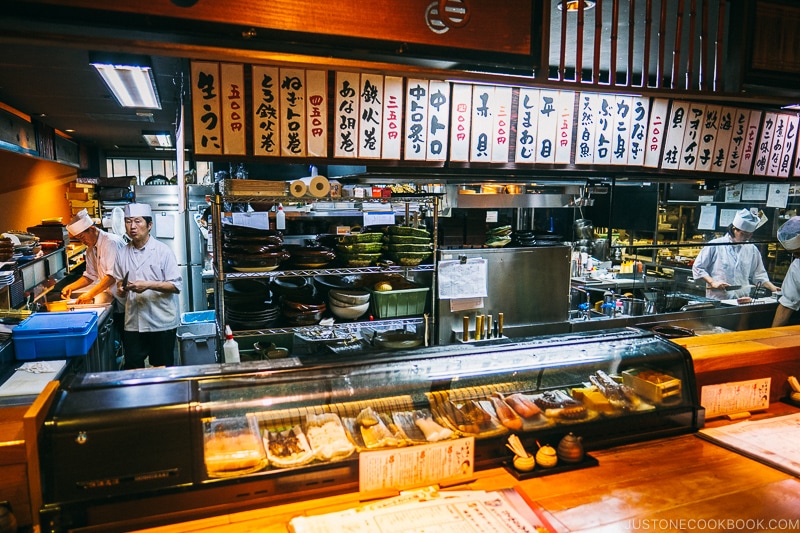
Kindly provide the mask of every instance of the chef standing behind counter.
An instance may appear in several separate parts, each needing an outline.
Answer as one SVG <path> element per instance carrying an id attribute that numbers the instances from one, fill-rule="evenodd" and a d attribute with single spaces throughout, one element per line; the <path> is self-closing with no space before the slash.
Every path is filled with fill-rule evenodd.
<path id="1" fill-rule="evenodd" d="M 703 279 L 706 283 L 706 297 L 718 300 L 734 299 L 745 296 L 749 296 L 753 285 L 759 284 L 774 293 L 779 289 L 769 281 L 760 252 L 756 246 L 748 242 L 759 223 L 759 217 L 746 208 L 738 211 L 724 236 L 710 241 L 710 245 L 703 248 L 695 260 L 692 268 L 694 280 Z"/>
<path id="2" fill-rule="evenodd" d="M 778 304 L 773 321 L 772 327 L 779 327 L 787 324 L 794 312 L 800 309 L 800 255 L 800 216 L 795 216 L 786 221 L 777 231 L 777 237 L 783 247 L 793 254 L 792 261 L 786 274 L 782 286 L 782 294 L 778 300 Z"/>
<path id="3" fill-rule="evenodd" d="M 169 247 L 151 236 L 150 232 L 153 226 L 152 210 L 148 204 L 133 203 L 126 205 L 124 212 L 126 231 L 131 241 L 119 251 L 113 273 L 118 282 L 119 297 L 125 302 L 125 318 L 123 338 L 124 358 L 124 369 L 143 368 L 148 357 L 151 366 L 170 366 L 174 364 L 174 350 L 180 317 L 178 293 L 182 290 L 183 283 L 175 255 Z"/>

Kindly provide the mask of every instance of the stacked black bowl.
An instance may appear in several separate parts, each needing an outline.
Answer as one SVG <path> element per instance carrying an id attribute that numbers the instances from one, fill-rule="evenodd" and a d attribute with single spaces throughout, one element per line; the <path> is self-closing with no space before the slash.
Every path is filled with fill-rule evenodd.
<path id="1" fill-rule="evenodd" d="M 277 301 L 273 300 L 272 294 L 265 281 L 256 279 L 238 279 L 229 281 L 224 284 L 225 307 L 226 322 L 234 330 L 248 330 L 268 328 L 275 324 L 280 315 L 280 309 Z"/>

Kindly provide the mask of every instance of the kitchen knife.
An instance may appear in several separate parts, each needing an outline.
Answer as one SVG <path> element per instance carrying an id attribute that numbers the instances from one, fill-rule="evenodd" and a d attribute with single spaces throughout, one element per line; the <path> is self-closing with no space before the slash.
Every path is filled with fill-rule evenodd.
<path id="1" fill-rule="evenodd" d="M 125 273 L 124 277 L 123 277 L 121 285 L 123 289 L 125 289 L 128 283 L 128 279 L 129 273 Z"/>
<path id="2" fill-rule="evenodd" d="M 737 290 L 741 289 L 742 285 L 729 285 L 723 288 L 720 288 L 720 290 Z M 707 285 L 707 289 L 713 289 L 712 285 Z"/>

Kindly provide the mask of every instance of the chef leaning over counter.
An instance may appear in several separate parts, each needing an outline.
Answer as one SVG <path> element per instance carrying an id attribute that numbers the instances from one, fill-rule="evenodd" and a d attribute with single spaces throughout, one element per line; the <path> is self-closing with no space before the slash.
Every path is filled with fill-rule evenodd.
<path id="1" fill-rule="evenodd" d="M 800 249 L 800 216 L 794 216 L 785 222 L 779 229 L 777 233 L 778 240 L 785 249 L 793 253 L 793 258 L 783 283 L 781 296 L 778 301 L 778 305 L 772 325 L 774 327 L 786 325 L 794 311 L 800 310 L 800 263 L 798 256 Z"/>

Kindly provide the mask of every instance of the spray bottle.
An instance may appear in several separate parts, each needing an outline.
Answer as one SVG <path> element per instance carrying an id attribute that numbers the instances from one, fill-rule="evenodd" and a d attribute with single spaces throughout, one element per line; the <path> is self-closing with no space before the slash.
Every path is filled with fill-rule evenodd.
<path id="1" fill-rule="evenodd" d="M 285 213 L 283 207 L 281 203 L 279 203 L 278 209 L 276 213 L 276 230 L 286 230 Z"/>
<path id="2" fill-rule="evenodd" d="M 240 355 L 237 341 L 234 340 L 232 331 L 229 325 L 225 325 L 225 333 L 226 339 L 223 345 L 224 359 L 224 363 L 240 363 Z"/>

